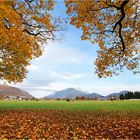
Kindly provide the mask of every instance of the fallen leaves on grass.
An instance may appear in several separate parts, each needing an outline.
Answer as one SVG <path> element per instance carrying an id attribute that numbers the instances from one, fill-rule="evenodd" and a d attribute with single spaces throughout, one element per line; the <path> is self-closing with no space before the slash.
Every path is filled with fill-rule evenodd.
<path id="1" fill-rule="evenodd" d="M 5 139 L 3 138 L 12 139 L 29 139 L 27 138 L 34 139 L 44 138 L 51 139 L 99 139 L 103 138 L 108 139 L 140 139 L 140 114 L 139 112 L 135 113 L 125 112 L 115 112 L 103 111 L 97 112 L 67 111 L 59 111 L 37 110 L 7 110 L 5 111 L 0 111 L 0 139 Z"/>

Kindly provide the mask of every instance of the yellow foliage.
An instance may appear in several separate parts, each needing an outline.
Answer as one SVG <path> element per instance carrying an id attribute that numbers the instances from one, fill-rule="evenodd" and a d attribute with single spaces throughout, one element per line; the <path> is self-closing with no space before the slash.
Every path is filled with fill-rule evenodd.
<path id="1" fill-rule="evenodd" d="M 0 80 L 5 80 L 9 82 L 21 82 L 26 76 L 27 71 L 27 67 L 32 59 L 38 57 L 42 54 L 42 50 L 40 45 L 39 44 L 45 40 L 46 41 L 54 39 L 54 32 L 56 29 L 55 25 L 53 25 L 49 11 L 53 9 L 54 4 L 53 0 L 49 0 L 47 1 L 43 0 L 39 1 L 33 1 L 25 0 L 21 1 L 17 0 L 11 0 L 9 1 L 5 0 L 1 0 L 0 3 Z"/>
<path id="2" fill-rule="evenodd" d="M 99 49 L 97 58 L 95 62 L 96 68 L 96 72 L 100 78 L 101 77 L 111 76 L 114 74 L 118 75 L 119 72 L 125 67 L 130 70 L 134 71 L 134 73 L 139 71 L 139 59 L 140 61 L 138 49 L 140 46 L 140 28 L 139 30 L 140 24 L 140 17 L 139 12 L 140 2 L 137 0 L 116 0 L 112 1 L 108 0 L 99 0 L 101 1 L 93 0 L 77 0 L 79 1 L 73 0 L 65 0 L 65 4 L 67 8 L 67 13 L 70 17 L 71 22 L 70 23 L 78 28 L 82 29 L 83 33 L 81 37 L 82 40 L 88 40 L 92 43 L 98 43 L 100 48 Z"/>

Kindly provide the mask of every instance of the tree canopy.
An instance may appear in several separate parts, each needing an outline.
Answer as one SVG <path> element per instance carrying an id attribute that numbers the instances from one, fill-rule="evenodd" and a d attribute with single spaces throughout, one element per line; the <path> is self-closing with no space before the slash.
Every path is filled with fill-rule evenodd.
<path id="1" fill-rule="evenodd" d="M 65 0 L 65 4 L 68 10 L 66 11 L 70 18 L 70 23 L 78 28 L 81 28 L 83 32 L 81 38 L 83 40 L 89 40 L 92 44 L 98 43 L 100 48 L 97 52 L 98 54 L 97 58 L 95 62 L 96 68 L 96 72 L 99 77 L 105 77 L 114 75 L 118 75 L 121 70 L 122 72 L 125 67 L 135 73 L 139 72 L 140 48 L 140 4 L 139 0 L 97 0 Z"/>
<path id="2" fill-rule="evenodd" d="M 55 32 L 57 32 L 60 28 L 59 29 L 60 25 L 59 19 L 53 19 L 50 13 L 50 12 L 53 8 L 54 4 L 53 0 L 43 0 L 39 1 L 33 0 L 11 0 L 9 1 L 5 0 L 1 0 L 0 3 L 0 79 L 2 80 L 6 80 L 9 82 L 21 82 L 26 76 L 27 71 L 27 67 L 32 59 L 38 57 L 42 54 L 42 49 L 40 46 L 41 43 L 46 42 L 50 40 L 54 40 L 55 38 Z"/>
<path id="3" fill-rule="evenodd" d="M 126 67 L 128 69 L 134 72 L 134 73 L 139 72 L 140 48 L 140 4 L 139 0 L 91 0 L 65 0 L 65 4 L 68 11 L 66 11 L 70 18 L 70 23 L 78 28 L 82 29 L 83 33 L 81 37 L 82 40 L 89 40 L 92 44 L 98 43 L 100 48 L 97 52 L 98 54 L 97 58 L 95 62 L 96 68 L 96 72 L 99 77 L 104 77 L 116 75 Z M 0 80 L 6 80 L 10 82 L 21 82 L 26 76 L 27 71 L 27 67 L 32 59 L 38 57 L 42 54 L 42 49 L 40 44 L 52 40 L 56 40 L 56 32 L 60 31 L 60 27 L 61 21 L 52 17 L 51 12 L 54 6 L 54 0 L 12 0 L 8 1 L 2 0 L 0 2 Z"/>

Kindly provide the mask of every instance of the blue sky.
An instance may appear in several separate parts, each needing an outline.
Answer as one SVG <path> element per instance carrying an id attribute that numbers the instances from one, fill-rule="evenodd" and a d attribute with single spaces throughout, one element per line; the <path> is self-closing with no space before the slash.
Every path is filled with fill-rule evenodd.
<path id="1" fill-rule="evenodd" d="M 99 79 L 95 73 L 94 61 L 97 55 L 96 51 L 98 48 L 98 44 L 92 44 L 87 41 L 81 41 L 80 37 L 82 33 L 80 29 L 77 29 L 73 26 L 67 24 L 67 31 L 62 32 L 62 40 L 57 41 L 42 45 L 45 48 L 42 56 L 32 61 L 30 66 L 28 68 L 29 72 L 26 79 L 21 83 L 15 85 L 11 85 L 18 87 L 27 91 L 31 94 L 36 97 L 42 97 L 52 93 L 54 91 L 61 90 L 67 88 L 73 87 L 80 90 L 99 93 L 103 95 L 109 94 L 113 92 L 118 92 L 122 90 L 130 90 L 134 91 L 139 90 L 140 92 L 140 75 L 134 75 L 130 71 L 126 70 L 118 76 L 111 77 Z M 56 6 L 58 7 L 54 11 L 54 15 L 62 17 L 69 17 L 65 13 L 65 9 L 63 1 L 57 1 Z"/>

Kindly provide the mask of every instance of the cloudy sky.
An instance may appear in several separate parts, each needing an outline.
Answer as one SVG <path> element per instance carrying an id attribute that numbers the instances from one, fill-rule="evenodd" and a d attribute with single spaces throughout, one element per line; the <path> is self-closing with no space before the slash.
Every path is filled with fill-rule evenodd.
<path id="1" fill-rule="evenodd" d="M 18 87 L 27 91 L 31 94 L 36 97 L 42 97 L 50 94 L 55 91 L 60 90 L 71 87 L 85 91 L 100 93 L 100 94 L 105 95 L 109 94 L 113 92 L 118 92 L 122 90 L 130 90 L 134 91 L 139 90 L 140 92 L 140 75 L 133 75 L 130 71 L 126 70 L 118 76 L 107 78 L 99 79 L 95 73 L 94 61 L 97 55 L 96 51 L 98 48 L 98 44 L 92 44 L 87 41 L 81 41 L 80 38 L 81 34 L 81 30 L 77 29 L 73 26 L 67 24 L 67 30 L 62 33 L 62 40 L 60 41 L 52 42 L 48 44 L 44 44 L 43 47 L 45 48 L 43 54 L 40 58 L 33 60 L 28 68 L 29 72 L 26 79 L 21 83 L 15 85 L 11 85 Z M 62 17 L 66 17 L 64 3 L 61 1 L 57 1 L 57 9 L 55 9 L 54 14 Z"/>

